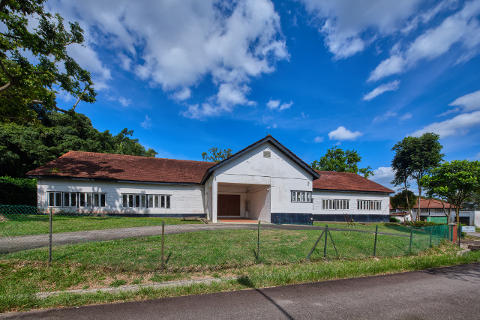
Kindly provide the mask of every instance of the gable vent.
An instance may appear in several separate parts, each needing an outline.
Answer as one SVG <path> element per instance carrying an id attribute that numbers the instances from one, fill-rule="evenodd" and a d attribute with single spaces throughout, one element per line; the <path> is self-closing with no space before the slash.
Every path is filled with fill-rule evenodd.
<path id="1" fill-rule="evenodd" d="M 263 151 L 263 157 L 266 158 L 271 158 L 271 152 L 269 151 Z"/>

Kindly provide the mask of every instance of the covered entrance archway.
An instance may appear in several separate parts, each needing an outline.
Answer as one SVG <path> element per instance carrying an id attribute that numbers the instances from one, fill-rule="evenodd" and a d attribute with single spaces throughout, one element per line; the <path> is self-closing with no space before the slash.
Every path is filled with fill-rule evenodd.
<path id="1" fill-rule="evenodd" d="M 222 183 L 218 183 L 217 208 L 217 215 L 219 219 L 248 219 L 270 221 L 270 185 L 250 184 Z"/>

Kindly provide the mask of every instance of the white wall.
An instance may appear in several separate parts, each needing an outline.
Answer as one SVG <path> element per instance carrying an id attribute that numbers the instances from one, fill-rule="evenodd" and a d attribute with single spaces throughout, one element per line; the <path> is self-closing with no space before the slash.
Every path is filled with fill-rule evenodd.
<path id="1" fill-rule="evenodd" d="M 313 195 L 313 214 L 327 214 L 331 215 L 336 214 L 341 215 L 346 214 L 350 215 L 357 214 L 363 214 L 367 215 L 370 214 L 389 215 L 389 196 L 387 195 L 370 193 L 354 192 L 340 192 L 324 191 L 314 190 Z M 322 207 L 322 199 L 345 199 L 349 200 L 349 210 L 324 210 Z M 382 201 L 381 210 L 357 210 L 357 200 L 378 200 Z"/>
<path id="2" fill-rule="evenodd" d="M 291 203 L 291 190 L 295 190 L 312 191 L 312 176 L 286 156 L 279 150 L 269 143 L 265 143 L 251 150 L 237 159 L 230 162 L 219 168 L 213 175 L 213 184 L 224 183 L 255 184 L 270 186 L 270 196 L 271 200 L 270 207 L 271 212 L 276 213 L 310 213 L 314 210 L 312 203 Z M 262 151 L 270 151 L 271 155 L 270 158 L 265 158 Z"/>
<path id="3" fill-rule="evenodd" d="M 106 193 L 106 207 L 102 208 L 94 208 L 85 211 L 120 213 L 157 214 L 205 214 L 204 205 L 203 186 L 199 185 L 177 185 L 126 183 L 76 180 L 68 179 L 38 179 L 37 186 L 38 206 L 43 209 L 48 207 L 47 191 L 80 192 L 99 192 Z M 171 208 L 124 208 L 122 204 L 122 193 L 159 194 L 164 194 L 171 195 L 170 202 Z M 72 211 L 76 208 L 68 208 L 68 211 Z M 67 211 L 67 208 L 57 208 L 59 209 Z"/>
<path id="4" fill-rule="evenodd" d="M 247 207 L 248 211 L 248 216 L 250 219 L 254 219 L 263 221 L 267 222 L 271 222 L 270 205 L 271 203 L 270 198 L 269 187 L 265 188 L 258 188 L 257 190 L 246 193 L 246 199 L 248 203 Z"/>

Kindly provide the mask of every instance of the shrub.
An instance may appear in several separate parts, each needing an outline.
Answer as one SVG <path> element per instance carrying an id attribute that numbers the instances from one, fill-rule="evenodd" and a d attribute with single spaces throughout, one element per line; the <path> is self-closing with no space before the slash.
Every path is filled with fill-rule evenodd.
<path id="1" fill-rule="evenodd" d="M 439 225 L 443 225 L 443 223 L 438 223 L 426 221 L 405 221 L 404 224 L 409 226 L 416 227 L 434 226 Z"/>
<path id="2" fill-rule="evenodd" d="M 0 204 L 7 205 L 5 204 L 16 205 L 24 205 L 37 206 L 37 184 L 36 179 L 20 178 L 16 178 L 5 176 L 0 178 Z"/>
<path id="3" fill-rule="evenodd" d="M 397 218 L 392 216 L 390 216 L 389 221 L 393 223 L 398 223 L 401 221 Z"/>

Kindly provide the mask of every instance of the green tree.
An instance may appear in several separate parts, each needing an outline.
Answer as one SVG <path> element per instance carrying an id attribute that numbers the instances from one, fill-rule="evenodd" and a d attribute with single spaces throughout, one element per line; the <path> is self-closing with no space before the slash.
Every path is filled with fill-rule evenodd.
<path id="1" fill-rule="evenodd" d="M 400 192 L 399 192 L 390 198 L 390 203 L 394 209 L 403 209 L 410 213 L 410 218 L 411 216 L 411 211 L 412 209 L 415 205 L 417 201 L 417 196 L 411 191 L 407 189 L 405 189 Z"/>
<path id="2" fill-rule="evenodd" d="M 439 135 L 432 133 L 426 133 L 419 137 L 406 137 L 395 145 L 392 149 L 395 153 L 392 163 L 392 167 L 395 174 L 393 182 L 396 185 L 402 185 L 406 189 L 408 185 L 408 179 L 415 179 L 418 189 L 418 197 L 421 198 L 422 194 L 422 177 L 429 173 L 431 170 L 439 165 L 443 157 L 441 153 L 442 146 L 439 141 Z M 419 221 L 421 209 L 420 201 L 418 201 L 418 213 L 415 218 Z"/>
<path id="3" fill-rule="evenodd" d="M 370 166 L 363 168 L 359 168 L 358 164 L 361 160 L 360 155 L 354 150 L 344 150 L 335 146 L 327 150 L 326 154 L 319 159 L 321 160 L 316 160 L 311 163 L 311 167 L 315 170 L 324 171 L 349 172 L 356 173 L 360 173 L 367 178 L 374 173 L 373 172 Z"/>
<path id="4" fill-rule="evenodd" d="M 67 49 L 68 45 L 76 44 L 80 45 L 84 42 L 83 31 L 78 23 L 71 23 L 67 26 L 64 25 L 63 19 L 60 15 L 47 12 L 44 8 L 45 0 L 0 0 L 0 23 L 3 27 L 0 33 L 0 118 L 16 122 L 29 122 L 36 119 L 35 109 L 54 110 L 65 112 L 73 112 L 80 101 L 94 102 L 96 94 L 93 87 L 93 83 L 89 72 L 81 68 L 75 60 L 69 56 Z M 57 91 L 63 91 L 75 97 L 76 102 L 69 108 L 57 107 L 56 98 Z"/>
<path id="5" fill-rule="evenodd" d="M 422 178 L 422 183 L 428 191 L 430 193 L 445 199 L 451 204 L 455 206 L 456 220 L 459 225 L 459 212 L 466 200 L 472 197 L 477 193 L 480 192 L 480 161 L 456 160 L 449 162 L 444 162 L 438 167 L 431 170 L 430 174 Z"/>
<path id="6" fill-rule="evenodd" d="M 208 152 L 203 152 L 202 154 L 202 158 L 204 161 L 219 162 L 228 158 L 232 155 L 232 150 L 228 148 L 223 150 L 216 147 L 213 147 L 208 150 Z"/>
<path id="7" fill-rule="evenodd" d="M 101 132 L 94 128 L 89 118 L 79 113 L 70 113 L 52 112 L 44 115 L 39 123 L 21 124 L 9 122 L 0 123 L 0 176 L 5 175 L 16 177 L 23 177 L 26 172 L 46 163 L 71 150 L 137 155 L 154 157 L 156 153 L 153 149 L 146 150 L 136 139 L 132 139 L 133 131 L 126 129 L 122 130 L 118 135 L 113 135 L 108 131 Z"/>

